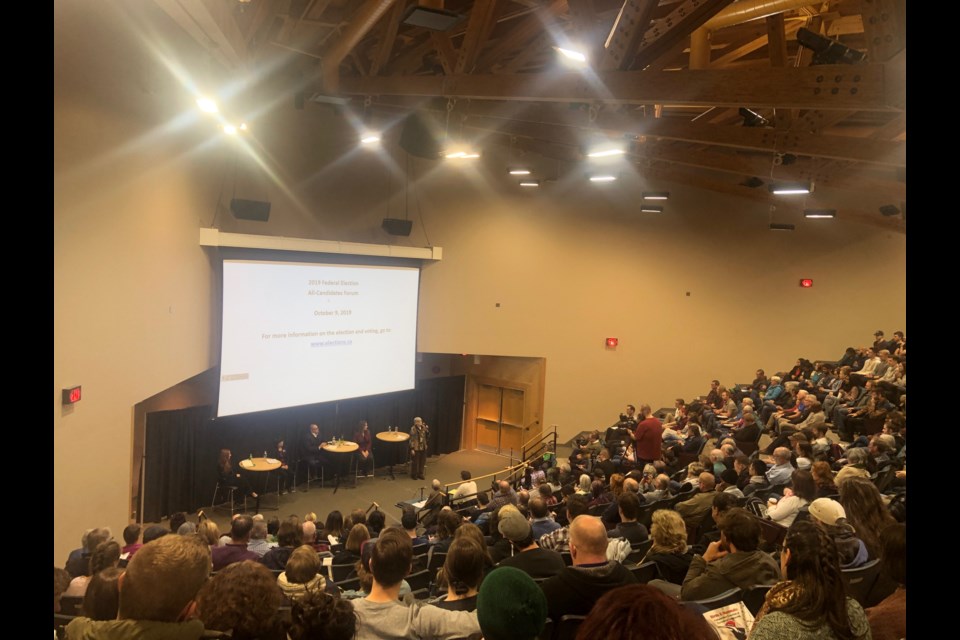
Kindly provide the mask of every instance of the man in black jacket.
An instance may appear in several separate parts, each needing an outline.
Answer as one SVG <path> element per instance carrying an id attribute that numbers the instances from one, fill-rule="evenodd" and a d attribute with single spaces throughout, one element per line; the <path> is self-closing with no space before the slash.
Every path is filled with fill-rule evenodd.
<path id="1" fill-rule="evenodd" d="M 550 618 L 556 620 L 567 614 L 586 615 L 602 595 L 615 588 L 637 582 L 635 576 L 617 561 L 605 558 L 608 541 L 605 527 L 599 518 L 582 514 L 574 520 L 569 529 L 569 543 L 573 566 L 565 567 L 560 573 L 544 582 L 541 586 L 547 598 Z"/>

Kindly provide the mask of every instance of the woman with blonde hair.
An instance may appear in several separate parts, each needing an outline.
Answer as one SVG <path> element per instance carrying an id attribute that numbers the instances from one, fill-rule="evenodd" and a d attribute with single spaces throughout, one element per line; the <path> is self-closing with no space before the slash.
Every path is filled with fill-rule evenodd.
<path id="1" fill-rule="evenodd" d="M 681 516 L 675 511 L 671 509 L 658 509 L 653 513 L 650 533 L 653 543 L 641 563 L 652 561 L 656 562 L 662 579 L 678 585 L 682 584 L 692 560 L 692 554 L 688 553 L 687 536 L 686 526 Z"/>
<path id="2" fill-rule="evenodd" d="M 219 541 L 221 536 L 218 526 L 214 521 L 207 519 L 199 524 L 196 533 L 200 539 L 206 543 L 210 547 L 214 547 L 221 546 Z"/>

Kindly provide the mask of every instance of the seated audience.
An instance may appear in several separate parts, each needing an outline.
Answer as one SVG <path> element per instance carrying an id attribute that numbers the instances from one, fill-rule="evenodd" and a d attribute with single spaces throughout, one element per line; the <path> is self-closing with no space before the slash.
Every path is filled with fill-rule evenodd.
<path id="1" fill-rule="evenodd" d="M 267 537 L 267 524 L 261 520 L 253 523 L 250 535 L 250 541 L 247 547 L 248 550 L 254 553 L 261 558 L 272 548 L 278 545 L 268 542 Z"/>
<path id="2" fill-rule="evenodd" d="M 552 549 L 558 551 L 567 551 L 569 548 L 569 526 L 565 526 L 541 537 L 539 541 L 540 546 L 545 549 Z M 567 500 L 566 516 L 568 522 L 572 522 L 579 516 L 587 513 L 588 509 L 586 501 L 581 496 L 570 496 Z"/>
<path id="3" fill-rule="evenodd" d="M 361 550 L 364 542 L 370 539 L 370 534 L 365 524 L 355 524 L 351 529 L 344 546 L 344 549 L 333 556 L 332 563 L 337 565 L 352 564 L 361 559 Z"/>
<path id="4" fill-rule="evenodd" d="M 500 513 L 498 528 L 502 535 L 512 543 L 513 556 L 507 557 L 500 561 L 499 566 L 511 566 L 521 570 L 534 578 L 547 578 L 555 575 L 565 568 L 565 562 L 558 552 L 553 550 L 541 549 L 535 540 L 530 523 L 517 511 L 505 507 Z"/>
<path id="5" fill-rule="evenodd" d="M 828 498 L 819 498 L 810 503 L 809 512 L 811 521 L 826 531 L 833 539 L 837 547 L 839 561 L 841 569 L 860 567 L 868 561 L 869 555 L 865 545 L 861 539 L 857 537 L 856 532 L 846 519 L 845 511 L 840 503 Z"/>
<path id="6" fill-rule="evenodd" d="M 552 517 L 544 500 L 538 498 L 530 499 L 529 507 L 531 515 L 531 525 L 533 532 L 534 538 L 538 540 L 544 535 L 560 528 L 560 526 Z"/>
<path id="7" fill-rule="evenodd" d="M 632 545 L 645 541 L 649 538 L 647 528 L 638 522 L 640 507 L 640 500 L 637 494 L 628 491 L 619 496 L 617 503 L 620 519 L 619 525 L 608 533 L 610 538 L 624 538 Z"/>
<path id="8" fill-rule="evenodd" d="M 715 484 L 715 476 L 710 472 L 706 471 L 700 474 L 698 484 L 700 490 L 689 499 L 676 505 L 675 509 L 687 523 L 694 525 L 698 523 L 700 518 L 709 511 L 713 503 L 714 496 L 716 495 Z"/>
<path id="9" fill-rule="evenodd" d="M 124 572 L 117 567 L 109 567 L 91 576 L 82 604 L 82 615 L 93 620 L 116 620 L 119 607 L 119 578 Z"/>
<path id="10" fill-rule="evenodd" d="M 280 571 L 284 570 L 287 562 L 294 549 L 301 544 L 301 528 L 288 520 L 281 523 L 277 533 L 278 541 L 278 545 L 266 552 L 260 560 L 260 562 L 269 569 L 275 571 Z"/>
<path id="11" fill-rule="evenodd" d="M 811 472 L 799 469 L 793 472 L 791 486 L 784 489 L 783 495 L 780 499 L 772 498 L 767 508 L 767 517 L 785 527 L 789 527 L 793 523 L 800 511 L 816 498 L 816 489 Z"/>
<path id="12" fill-rule="evenodd" d="M 83 597 L 87 590 L 91 577 L 108 568 L 116 567 L 120 558 L 120 547 L 117 542 L 110 540 L 99 544 L 89 558 L 89 565 L 86 574 L 73 579 L 63 595 L 70 597 Z"/>
<path id="13" fill-rule="evenodd" d="M 82 549 L 71 552 L 67 562 L 65 568 L 72 578 L 90 575 L 90 557 L 95 549 L 102 543 L 112 539 L 112 533 L 108 527 L 92 529 L 86 532 L 83 537 L 83 545 Z"/>
<path id="14" fill-rule="evenodd" d="M 230 535 L 231 541 L 223 546 L 212 548 L 211 553 L 213 561 L 213 570 L 218 571 L 233 563 L 248 560 L 259 561 L 262 557 L 247 549 L 253 525 L 252 517 L 245 515 L 241 515 L 233 519 Z"/>
<path id="15" fill-rule="evenodd" d="M 844 509 L 849 522 L 865 545 L 871 559 L 880 557 L 880 545 L 879 534 L 888 526 L 896 523 L 883 501 L 881 495 L 872 481 L 867 478 L 850 478 L 839 485 L 840 502 Z"/>
<path id="16" fill-rule="evenodd" d="M 430 603 L 446 610 L 469 611 L 476 611 L 478 590 L 484 575 L 491 564 L 487 551 L 475 540 L 465 536 L 454 540 L 447 553 L 444 564 L 439 573 L 438 583 L 446 585 L 447 592 L 444 598 Z"/>

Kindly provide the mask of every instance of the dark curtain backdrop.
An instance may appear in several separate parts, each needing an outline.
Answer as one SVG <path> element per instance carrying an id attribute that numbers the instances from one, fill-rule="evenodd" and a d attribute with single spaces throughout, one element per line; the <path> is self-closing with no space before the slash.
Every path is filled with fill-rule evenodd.
<path id="1" fill-rule="evenodd" d="M 146 475 L 144 485 L 144 520 L 155 522 L 177 511 L 194 511 L 210 504 L 217 478 L 216 465 L 220 448 L 231 449 L 235 462 L 252 455 L 272 454 L 277 440 L 283 438 L 294 462 L 300 457 L 299 443 L 312 422 L 318 423 L 324 440 L 339 436 L 350 439 L 361 419 L 367 419 L 373 434 L 384 431 L 391 425 L 409 433 L 414 417 L 420 416 L 430 427 L 429 450 L 431 455 L 457 451 L 461 442 L 465 376 L 419 380 L 413 390 L 265 412 L 214 419 L 215 409 L 209 406 L 148 413 L 146 424 Z M 404 461 L 407 455 L 403 446 L 387 445 L 374 438 L 373 447 L 378 466 L 388 464 L 391 460 Z M 264 481 L 255 477 L 250 481 Z"/>

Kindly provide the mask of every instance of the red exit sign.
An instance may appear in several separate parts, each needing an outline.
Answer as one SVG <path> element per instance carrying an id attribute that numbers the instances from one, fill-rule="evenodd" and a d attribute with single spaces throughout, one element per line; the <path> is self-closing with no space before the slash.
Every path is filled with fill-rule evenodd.
<path id="1" fill-rule="evenodd" d="M 799 281 L 800 287 L 805 288 L 812 288 L 813 286 L 813 280 L 811 279 L 802 279 Z"/>
<path id="2" fill-rule="evenodd" d="M 62 401 L 64 405 L 73 404 L 81 400 L 81 387 L 79 386 L 74 387 L 62 390 Z"/>

